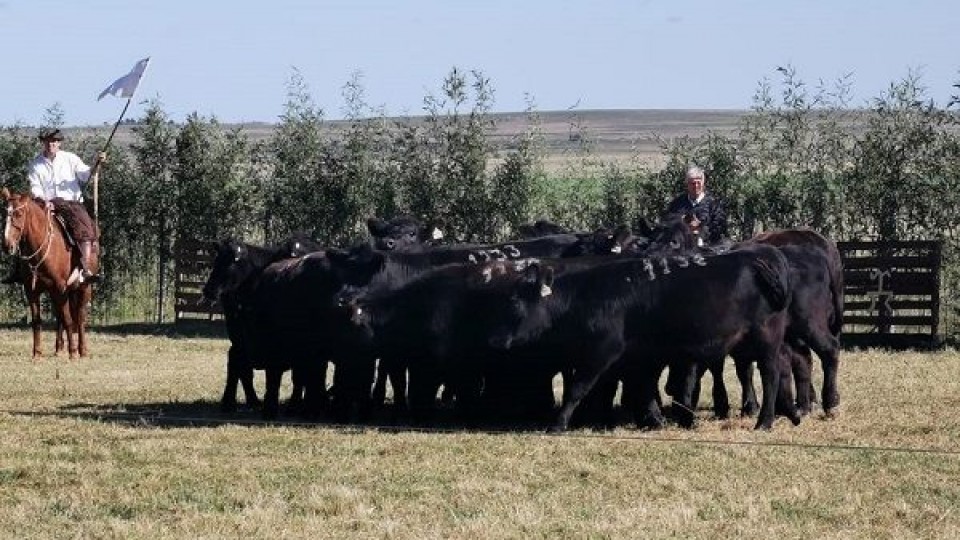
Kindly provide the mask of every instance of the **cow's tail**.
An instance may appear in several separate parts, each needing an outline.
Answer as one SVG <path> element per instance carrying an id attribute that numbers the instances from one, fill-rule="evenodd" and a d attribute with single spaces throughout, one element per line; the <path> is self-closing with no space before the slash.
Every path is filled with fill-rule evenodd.
<path id="1" fill-rule="evenodd" d="M 834 309 L 834 314 L 831 320 L 830 330 L 834 336 L 839 336 L 841 332 L 844 323 L 843 319 L 844 305 L 844 281 L 842 260 L 838 250 L 831 244 L 832 252 L 828 253 L 828 258 L 831 264 L 830 271 L 830 289 L 833 301 Z"/>
<path id="2" fill-rule="evenodd" d="M 758 258 L 753 261 L 753 268 L 760 284 L 761 288 L 772 308 L 777 311 L 783 310 L 787 307 L 790 292 L 788 276 L 788 273 L 783 265 L 773 265 L 769 260 L 762 258 Z"/>

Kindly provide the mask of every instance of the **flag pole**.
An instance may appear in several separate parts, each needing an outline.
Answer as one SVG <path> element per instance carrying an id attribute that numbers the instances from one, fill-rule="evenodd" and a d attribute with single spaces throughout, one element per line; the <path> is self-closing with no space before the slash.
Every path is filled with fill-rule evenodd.
<path id="1" fill-rule="evenodd" d="M 99 229 L 99 170 L 101 163 L 98 154 L 98 158 L 94 165 L 94 169 L 92 173 L 93 179 L 93 197 L 94 221 L 98 231 Z M 132 100 L 132 96 L 128 98 L 126 103 L 113 127 L 113 128 L 100 153 L 106 152 Z"/>
<path id="2" fill-rule="evenodd" d="M 105 154 L 131 102 L 150 61 L 150 56 L 137 62 L 129 73 L 118 79 L 105 89 L 98 97 L 98 101 L 109 94 L 127 97 L 127 101 L 110 134 L 100 153 Z M 94 222 L 99 232 L 99 171 L 101 164 L 99 153 L 98 158 L 93 167 L 91 174 L 93 178 Z"/>

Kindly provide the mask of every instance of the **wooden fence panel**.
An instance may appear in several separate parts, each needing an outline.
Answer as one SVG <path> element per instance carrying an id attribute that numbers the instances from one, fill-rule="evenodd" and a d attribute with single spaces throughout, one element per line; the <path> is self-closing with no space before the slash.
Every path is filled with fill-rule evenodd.
<path id="1" fill-rule="evenodd" d="M 211 249 L 209 243 L 191 240 L 178 240 L 175 246 L 175 322 L 205 320 L 222 320 L 222 311 L 220 305 L 201 305 L 202 289 L 209 275 L 215 254 Z"/>
<path id="2" fill-rule="evenodd" d="M 844 325 L 842 340 L 845 345 L 899 348 L 923 348 L 939 346 L 939 325 L 942 241 L 871 242 L 853 241 L 836 243 L 844 264 Z"/>

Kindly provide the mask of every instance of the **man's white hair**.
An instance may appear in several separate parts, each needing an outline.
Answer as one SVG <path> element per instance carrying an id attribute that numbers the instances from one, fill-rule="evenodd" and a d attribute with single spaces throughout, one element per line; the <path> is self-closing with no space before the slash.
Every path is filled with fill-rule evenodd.
<path id="1" fill-rule="evenodd" d="M 686 167 L 684 179 L 688 178 L 698 176 L 705 180 L 705 172 L 703 168 L 695 165 L 690 165 Z"/>

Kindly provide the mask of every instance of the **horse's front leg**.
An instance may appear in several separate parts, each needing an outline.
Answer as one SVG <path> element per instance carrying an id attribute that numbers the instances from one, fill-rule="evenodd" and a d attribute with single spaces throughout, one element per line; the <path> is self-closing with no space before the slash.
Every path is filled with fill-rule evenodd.
<path id="1" fill-rule="evenodd" d="M 31 323 L 33 335 L 32 350 L 32 360 L 37 361 L 42 360 L 42 324 L 40 298 L 40 293 L 37 291 L 26 290 L 31 318 Z"/>
<path id="2" fill-rule="evenodd" d="M 71 312 L 69 298 L 67 294 L 57 293 L 51 293 L 51 299 L 61 325 L 63 325 L 66 335 L 69 357 L 70 360 L 76 360 L 78 351 L 74 333 L 74 324 Z"/>
<path id="3" fill-rule="evenodd" d="M 62 322 L 58 318 L 55 331 L 55 349 L 54 356 L 58 356 L 63 351 L 64 347 L 64 335 L 65 329 Z"/>
<path id="4" fill-rule="evenodd" d="M 80 358 L 88 356 L 88 349 L 85 331 L 87 322 L 87 307 L 90 303 L 90 299 L 93 294 L 88 286 L 72 293 L 71 298 L 70 306 L 77 338 L 77 346 Z"/>

